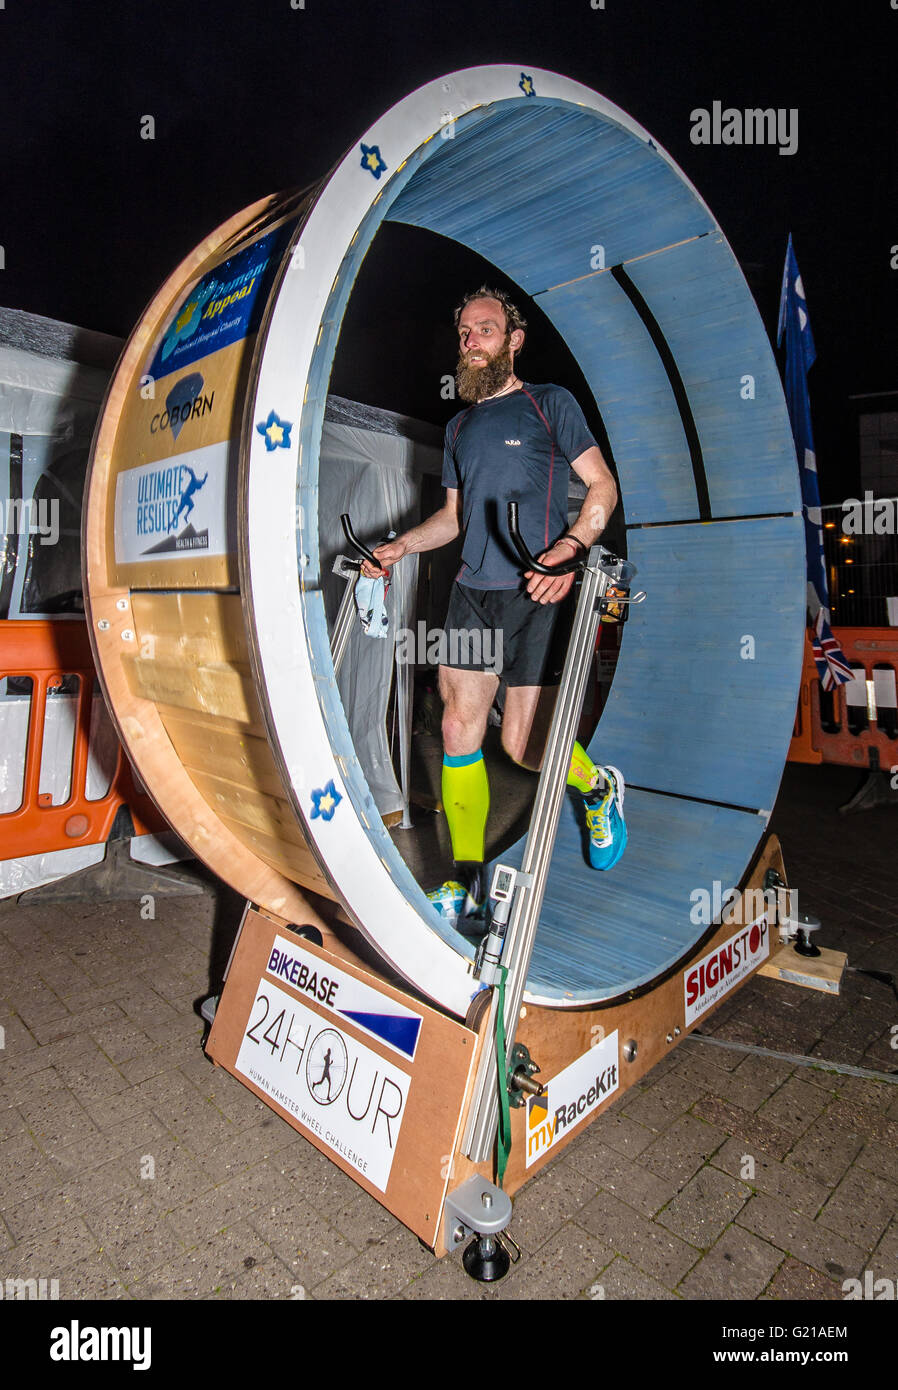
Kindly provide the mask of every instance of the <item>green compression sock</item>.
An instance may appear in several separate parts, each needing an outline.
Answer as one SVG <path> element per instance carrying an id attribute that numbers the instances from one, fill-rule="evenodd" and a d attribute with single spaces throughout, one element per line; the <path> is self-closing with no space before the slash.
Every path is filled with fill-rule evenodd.
<path id="1" fill-rule="evenodd" d="M 442 802 L 449 826 L 454 860 L 459 861 L 483 861 L 486 823 L 489 809 L 489 785 L 482 750 L 474 754 L 456 756 L 444 755 L 442 771 Z"/>
<path id="2" fill-rule="evenodd" d="M 579 742 L 574 742 L 571 763 L 567 778 L 567 784 L 579 790 L 583 795 L 587 795 L 604 784 L 604 779 L 601 773 Z"/>

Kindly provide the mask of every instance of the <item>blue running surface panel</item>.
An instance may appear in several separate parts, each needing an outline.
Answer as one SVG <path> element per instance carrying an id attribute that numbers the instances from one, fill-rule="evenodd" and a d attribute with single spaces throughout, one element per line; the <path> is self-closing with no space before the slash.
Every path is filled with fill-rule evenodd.
<path id="1" fill-rule="evenodd" d="M 626 780 L 627 850 L 615 869 L 601 874 L 589 868 L 579 800 L 572 793 L 565 803 L 528 980 L 528 998 L 567 1008 L 608 1000 L 658 979 L 703 938 L 707 925 L 695 920 L 696 893 L 742 884 L 775 800 L 793 727 L 802 661 L 805 607 L 804 534 L 794 446 L 774 355 L 751 293 L 721 229 L 681 172 L 649 140 L 606 113 L 537 94 L 474 107 L 454 121 L 453 139 L 429 139 L 395 172 L 358 232 L 326 306 L 326 332 L 310 376 L 310 401 L 322 414 L 331 360 L 346 300 L 381 220 L 416 225 L 467 246 L 534 298 L 574 354 L 606 429 L 628 529 L 628 551 L 648 600 L 631 612 L 610 697 L 588 749 L 596 762 L 618 766 Z M 370 830 L 385 863 L 435 933 L 469 955 L 471 950 L 430 905 L 376 817 Z M 353 780 L 353 758 L 338 697 L 322 683 L 322 699 L 354 798 L 363 804 L 368 789 Z M 315 438 L 309 439 L 306 491 L 296 500 L 316 505 Z M 326 653 L 327 629 L 312 614 L 309 630 Z M 520 864 L 523 841 L 502 858 Z"/>
<path id="2" fill-rule="evenodd" d="M 623 803 L 629 838 L 623 859 L 608 873 L 593 871 L 588 862 L 581 796 L 569 789 L 563 808 L 528 980 L 528 996 L 537 1002 L 566 1004 L 600 1002 L 647 983 L 672 966 L 702 936 L 701 899 L 693 893 L 704 888 L 711 898 L 715 878 L 723 891 L 738 884 L 765 828 L 765 818 L 732 809 L 630 788 Z M 524 846 L 523 839 L 499 859 L 520 868 Z"/>

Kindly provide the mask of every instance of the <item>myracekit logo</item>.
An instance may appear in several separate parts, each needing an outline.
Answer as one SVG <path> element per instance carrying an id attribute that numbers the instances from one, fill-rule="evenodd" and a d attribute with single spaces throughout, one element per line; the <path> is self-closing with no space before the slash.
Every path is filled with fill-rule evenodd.
<path id="1" fill-rule="evenodd" d="M 527 1168 L 551 1150 L 619 1087 L 618 1057 L 618 1035 L 616 1030 L 550 1080 L 540 1096 L 529 1097 L 527 1108 L 527 1139 L 526 1162 Z"/>

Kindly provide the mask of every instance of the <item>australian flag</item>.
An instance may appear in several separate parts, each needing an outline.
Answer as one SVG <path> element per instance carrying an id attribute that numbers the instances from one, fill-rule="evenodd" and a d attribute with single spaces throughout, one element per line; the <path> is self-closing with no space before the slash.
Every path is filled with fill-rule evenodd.
<path id="1" fill-rule="evenodd" d="M 852 679 L 853 674 L 830 629 L 829 597 L 824 560 L 820 495 L 811 423 L 807 376 L 816 356 L 804 291 L 790 235 L 788 242 L 780 302 L 777 341 L 778 348 L 786 332 L 785 393 L 796 449 L 801 485 L 806 537 L 807 599 L 812 628 L 812 649 L 822 688 L 827 691 Z"/>

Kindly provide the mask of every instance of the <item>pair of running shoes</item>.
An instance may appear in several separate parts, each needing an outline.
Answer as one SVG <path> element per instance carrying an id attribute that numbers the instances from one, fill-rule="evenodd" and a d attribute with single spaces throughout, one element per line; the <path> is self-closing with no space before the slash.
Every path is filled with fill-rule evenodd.
<path id="1" fill-rule="evenodd" d="M 604 781 L 604 787 L 583 797 L 586 826 L 589 837 L 589 861 L 592 868 L 601 871 L 608 871 L 617 864 L 626 848 L 627 831 L 623 813 L 625 785 L 622 773 L 612 765 L 597 768 Z M 464 935 L 483 936 L 489 928 L 488 886 L 483 877 L 483 864 L 455 863 L 459 878 L 449 880 L 427 895 L 439 914 Z"/>

